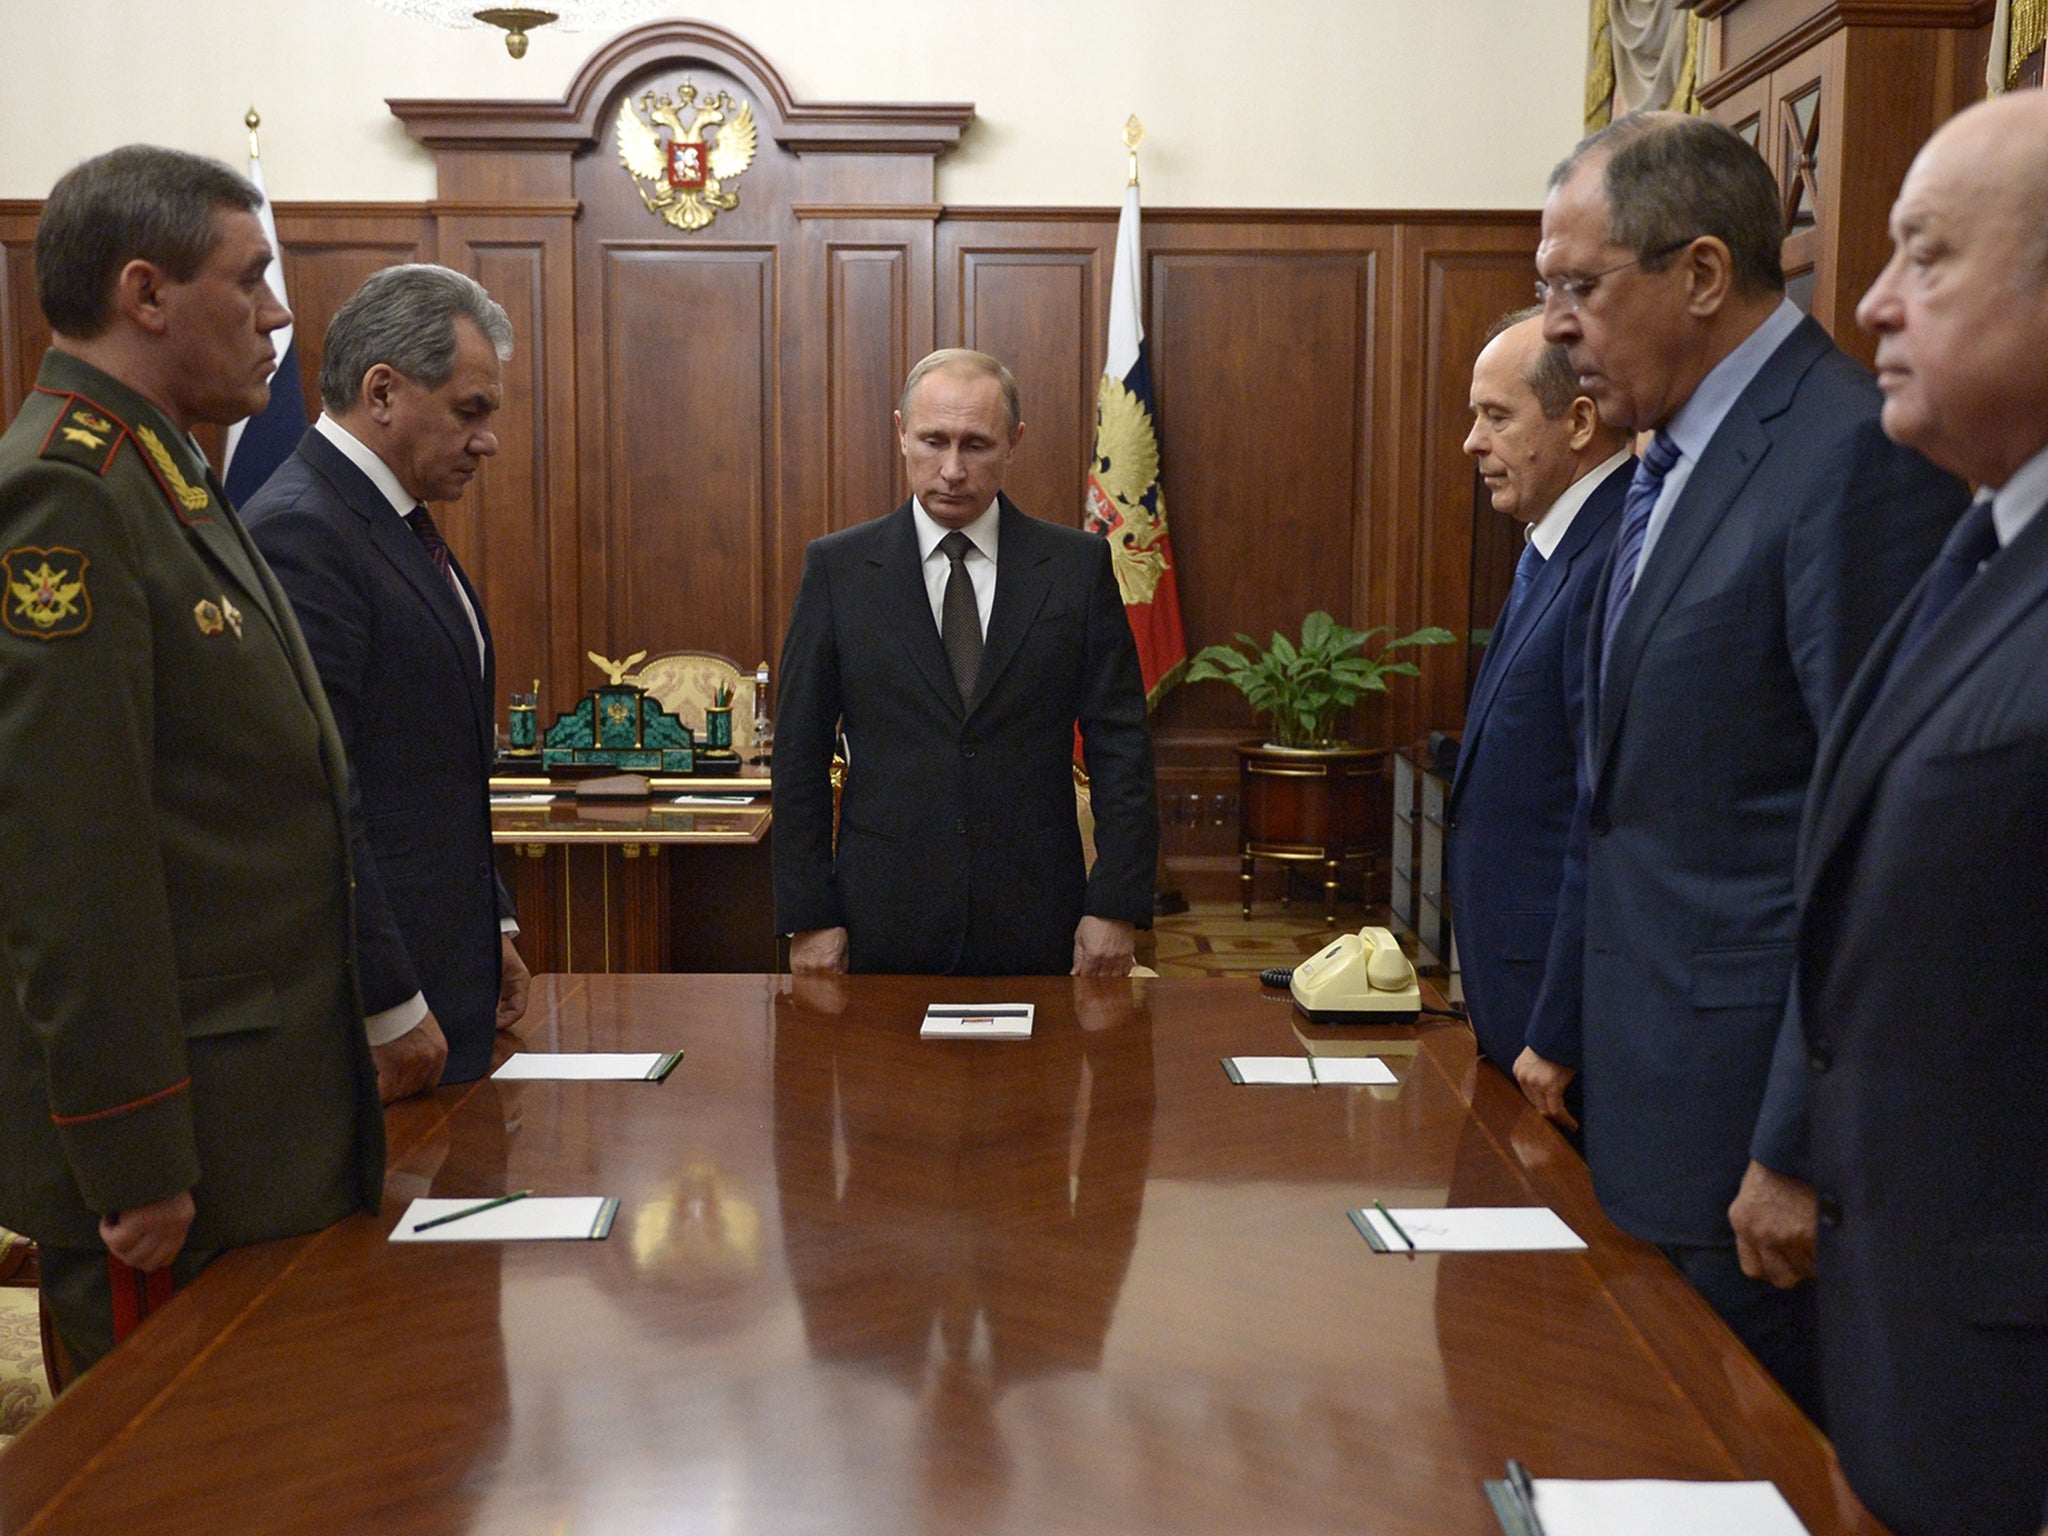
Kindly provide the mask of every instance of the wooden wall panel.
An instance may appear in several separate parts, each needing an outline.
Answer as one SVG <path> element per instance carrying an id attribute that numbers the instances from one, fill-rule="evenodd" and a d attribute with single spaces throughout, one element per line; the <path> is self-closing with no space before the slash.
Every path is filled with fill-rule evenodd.
<path id="1" fill-rule="evenodd" d="M 31 203 L 0 203 L 0 412 L 10 421 L 32 386 L 50 336 L 37 300 L 33 261 L 33 237 L 39 204 Z"/>
<path id="2" fill-rule="evenodd" d="M 309 413 L 319 411 L 318 373 L 324 355 L 323 338 L 333 315 L 369 275 L 390 265 L 434 259 L 433 220 L 424 208 L 373 204 L 279 205 L 275 210 L 286 290 L 294 315 L 301 380 Z"/>
<path id="3" fill-rule="evenodd" d="M 940 298 L 940 345 L 969 346 L 1002 358 L 1017 378 L 1026 432 L 1004 487 L 1019 506 L 1033 515 L 1071 526 L 1079 526 L 1086 466 L 1093 449 L 1094 406 L 1107 304 L 1107 251 L 1059 226 L 1028 225 L 1025 240 L 972 224 L 957 237 L 942 220 L 940 257 L 949 284 Z"/>
<path id="4" fill-rule="evenodd" d="M 602 307 L 589 331 L 601 339 L 603 480 L 592 508 L 603 531 L 606 572 L 602 612 L 586 614 L 585 636 L 614 655 L 702 647 L 751 660 L 762 635 L 763 530 L 780 447 L 773 408 L 776 379 L 776 251 L 769 247 L 662 244 L 607 246 L 599 284 Z"/>
<path id="5" fill-rule="evenodd" d="M 825 243 L 827 328 L 825 472 L 829 479 L 830 528 L 837 529 L 861 522 L 894 505 L 907 493 L 897 444 L 891 428 L 892 414 L 908 364 L 908 336 L 911 308 L 909 251 L 903 247 L 833 240 Z"/>

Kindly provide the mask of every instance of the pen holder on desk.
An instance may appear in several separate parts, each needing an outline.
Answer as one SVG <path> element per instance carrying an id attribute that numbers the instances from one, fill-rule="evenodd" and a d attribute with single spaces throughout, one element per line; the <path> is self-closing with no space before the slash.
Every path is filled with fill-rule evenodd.
<path id="1" fill-rule="evenodd" d="M 537 755 L 539 748 L 536 720 L 537 694 L 515 692 L 510 697 L 508 729 L 509 752 L 514 755 L 527 756 Z"/>
<path id="2" fill-rule="evenodd" d="M 730 750 L 732 746 L 732 710 L 729 705 L 722 707 L 714 705 L 706 708 L 706 736 L 708 748 L 713 751 Z"/>

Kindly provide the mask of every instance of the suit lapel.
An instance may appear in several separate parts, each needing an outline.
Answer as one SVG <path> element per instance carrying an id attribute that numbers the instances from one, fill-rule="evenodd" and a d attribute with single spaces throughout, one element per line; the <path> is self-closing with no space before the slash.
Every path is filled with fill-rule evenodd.
<path id="1" fill-rule="evenodd" d="M 1702 453 L 1637 579 L 1605 660 L 1593 761 L 1597 770 L 1608 762 L 1623 719 L 1632 682 L 1654 628 L 1755 471 L 1775 443 L 1770 424 L 1788 408 L 1800 381 L 1831 343 L 1821 329 L 1808 318 L 1781 344 L 1730 408 Z"/>
<path id="2" fill-rule="evenodd" d="M 1038 530 L 1005 496 L 1000 501 L 996 589 L 984 650 L 968 712 L 979 706 L 1015 656 L 1050 589 L 1052 573 L 1051 552 L 1037 536 Z"/>
<path id="3" fill-rule="evenodd" d="M 1464 773 L 1504 676 L 1568 583 L 1575 564 L 1586 556 L 1587 546 L 1614 517 L 1633 472 L 1635 461 L 1631 456 L 1591 492 L 1559 544 L 1533 580 L 1509 633 L 1499 646 L 1489 646 L 1467 713 L 1464 741 L 1453 786 L 1454 803 L 1462 786 Z"/>
<path id="4" fill-rule="evenodd" d="M 1924 576 L 1884 629 L 1855 678 L 1817 759 L 1815 784 L 1825 789 L 1809 802 L 1810 824 L 1800 863 L 1808 890 L 1861 814 L 1884 773 L 1908 740 L 1999 640 L 2048 596 L 2048 517 L 2037 515 L 2010 548 L 2004 550 L 1969 584 L 1921 642 L 1907 671 L 1891 679 L 1891 664 L 1928 576 Z"/>
<path id="5" fill-rule="evenodd" d="M 932 614 L 929 591 L 926 587 L 911 504 L 907 502 L 887 519 L 877 551 L 867 557 L 880 600 L 877 606 L 932 689 L 954 714 L 962 713 L 963 705 Z"/>

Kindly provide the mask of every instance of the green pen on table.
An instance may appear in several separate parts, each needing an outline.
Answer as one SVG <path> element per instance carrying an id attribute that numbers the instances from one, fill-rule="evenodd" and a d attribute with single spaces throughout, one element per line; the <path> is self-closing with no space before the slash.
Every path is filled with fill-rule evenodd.
<path id="1" fill-rule="evenodd" d="M 532 1196 L 533 1191 L 529 1189 L 514 1192 L 456 1211 L 445 1214 L 420 1223 L 412 1229 L 415 1233 L 434 1228 Z"/>
<path id="2" fill-rule="evenodd" d="M 1395 1234 L 1400 1237 L 1411 1253 L 1416 1252 L 1416 1246 L 1413 1240 L 1404 1230 L 1388 1208 L 1380 1200 L 1375 1199 L 1372 1204 Z"/>

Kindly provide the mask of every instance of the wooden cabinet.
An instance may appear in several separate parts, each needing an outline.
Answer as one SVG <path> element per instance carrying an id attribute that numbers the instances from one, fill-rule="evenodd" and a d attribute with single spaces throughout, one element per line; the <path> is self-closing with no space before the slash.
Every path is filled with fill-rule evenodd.
<path id="1" fill-rule="evenodd" d="M 1992 0 L 1699 0 L 1696 11 L 1713 23 L 1713 72 L 1699 90 L 1707 114 L 1741 132 L 1768 160 L 1779 183 L 1787 225 L 1784 259 L 1789 293 L 1851 353 L 1869 363 L 1875 343 L 1854 324 L 1854 308 L 1889 257 L 1888 210 L 1914 153 L 1941 122 L 1981 96 Z"/>

